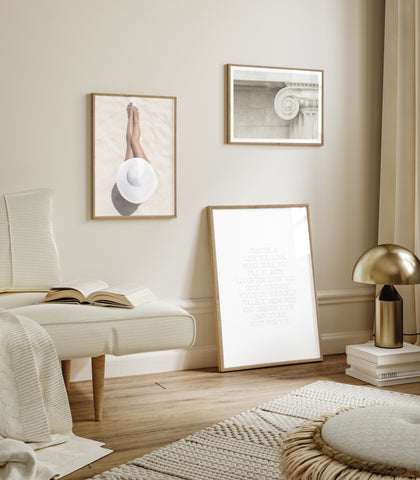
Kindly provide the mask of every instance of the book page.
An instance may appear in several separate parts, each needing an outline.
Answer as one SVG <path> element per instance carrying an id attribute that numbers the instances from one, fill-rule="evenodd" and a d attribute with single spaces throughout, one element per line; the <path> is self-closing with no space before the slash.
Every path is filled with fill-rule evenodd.
<path id="1" fill-rule="evenodd" d="M 133 307 L 139 305 L 155 298 L 152 292 L 147 288 L 137 284 L 127 282 L 127 283 L 120 284 L 115 286 L 109 287 L 100 291 L 93 292 L 88 298 L 89 301 L 96 304 L 99 303 L 113 303 Z"/>
<path id="2" fill-rule="evenodd" d="M 133 292 L 126 295 L 127 299 L 130 301 L 133 306 L 137 306 L 139 305 L 155 299 L 155 295 L 147 288 L 143 288 L 142 290 L 133 291 Z"/>
<path id="3" fill-rule="evenodd" d="M 83 294 L 84 297 L 86 297 L 91 293 L 100 289 L 105 289 L 110 286 L 105 282 L 101 280 L 74 280 L 76 281 L 71 281 L 55 287 L 51 290 L 62 290 L 73 289 L 78 291 Z"/>
<path id="4" fill-rule="evenodd" d="M 145 289 L 145 287 L 141 285 L 129 282 L 125 282 L 114 286 L 108 286 L 108 288 L 102 288 L 99 292 L 99 289 L 96 290 L 98 294 L 102 292 L 120 294 L 118 295 L 123 295 L 127 296 L 135 292 Z"/>

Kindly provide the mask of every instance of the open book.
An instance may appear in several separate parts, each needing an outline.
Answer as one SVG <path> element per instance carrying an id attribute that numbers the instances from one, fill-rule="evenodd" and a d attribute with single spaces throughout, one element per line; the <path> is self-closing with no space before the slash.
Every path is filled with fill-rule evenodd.
<path id="1" fill-rule="evenodd" d="M 86 303 L 94 305 L 133 308 L 148 302 L 155 298 L 154 294 L 148 288 L 132 283 L 125 283 L 110 287 L 107 283 L 101 280 L 79 280 L 66 283 L 58 286 L 52 287 L 43 300 L 43 302 L 76 303 Z"/>

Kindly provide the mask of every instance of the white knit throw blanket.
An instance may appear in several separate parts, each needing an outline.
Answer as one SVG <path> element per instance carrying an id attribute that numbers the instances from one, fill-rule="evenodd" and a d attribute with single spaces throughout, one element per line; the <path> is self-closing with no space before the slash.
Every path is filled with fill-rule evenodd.
<path id="1" fill-rule="evenodd" d="M 55 473 L 48 467 L 37 462 L 34 451 L 39 448 L 67 441 L 67 435 L 71 434 L 72 424 L 70 409 L 58 359 L 53 343 L 45 330 L 31 319 L 13 314 L 7 311 L 1 311 L 0 317 L 0 480 L 47 480 L 53 477 Z"/>

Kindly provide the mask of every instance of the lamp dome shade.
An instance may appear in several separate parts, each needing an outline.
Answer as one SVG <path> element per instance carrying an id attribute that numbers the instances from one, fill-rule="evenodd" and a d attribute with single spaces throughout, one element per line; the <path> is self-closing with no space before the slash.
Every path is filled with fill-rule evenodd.
<path id="1" fill-rule="evenodd" d="M 407 249 L 401 246 L 392 244 L 382 244 L 371 248 L 362 254 L 355 264 L 352 277 L 354 281 L 362 283 L 385 285 L 393 285 L 416 284 L 420 283 L 420 261 L 414 253 Z"/>

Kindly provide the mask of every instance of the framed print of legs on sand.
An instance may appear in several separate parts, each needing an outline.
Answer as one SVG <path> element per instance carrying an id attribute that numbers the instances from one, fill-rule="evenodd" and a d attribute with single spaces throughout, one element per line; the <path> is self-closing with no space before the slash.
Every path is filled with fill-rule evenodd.
<path id="1" fill-rule="evenodd" d="M 227 143 L 234 144 L 300 145 L 313 146 L 323 146 L 323 70 L 311 70 L 235 65 L 228 64 L 227 69 Z"/>
<path id="2" fill-rule="evenodd" d="M 171 218 L 176 216 L 176 97 L 105 94 L 92 93 L 91 97 L 92 109 L 92 219 L 147 218 Z"/>

